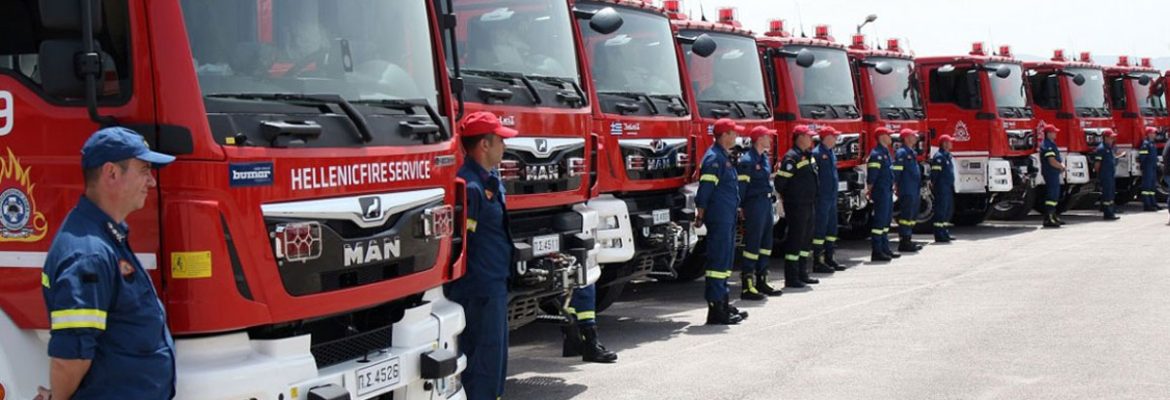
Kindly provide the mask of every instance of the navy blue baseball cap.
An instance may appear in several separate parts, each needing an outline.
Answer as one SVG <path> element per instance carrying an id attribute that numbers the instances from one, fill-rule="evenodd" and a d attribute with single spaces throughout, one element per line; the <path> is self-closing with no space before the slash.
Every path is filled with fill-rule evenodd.
<path id="1" fill-rule="evenodd" d="M 118 162 L 129 159 L 134 158 L 151 163 L 154 168 L 160 168 L 174 161 L 176 157 L 151 151 L 143 136 L 125 127 L 108 127 L 96 131 L 85 143 L 82 149 L 82 169 L 89 169 L 101 166 L 108 162 Z"/>

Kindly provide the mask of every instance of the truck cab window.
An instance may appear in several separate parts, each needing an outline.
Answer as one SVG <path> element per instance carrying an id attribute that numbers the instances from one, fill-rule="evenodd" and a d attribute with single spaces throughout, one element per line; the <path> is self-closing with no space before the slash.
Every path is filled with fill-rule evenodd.
<path id="1" fill-rule="evenodd" d="M 942 103 L 951 103 L 965 109 L 978 109 L 981 104 L 977 104 L 980 95 L 977 89 L 973 93 L 971 89 L 979 87 L 978 74 L 970 74 L 971 68 L 957 68 L 952 71 L 944 73 L 936 69 L 931 70 L 929 80 L 931 102 Z"/>

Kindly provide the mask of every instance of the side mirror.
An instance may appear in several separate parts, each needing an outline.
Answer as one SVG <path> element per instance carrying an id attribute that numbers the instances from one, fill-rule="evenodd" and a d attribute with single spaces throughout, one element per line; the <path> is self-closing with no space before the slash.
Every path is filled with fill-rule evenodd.
<path id="1" fill-rule="evenodd" d="M 811 67 L 815 63 L 816 59 L 814 54 L 810 51 L 806 49 L 801 49 L 796 56 L 796 64 L 802 68 L 806 68 Z"/>
<path id="2" fill-rule="evenodd" d="M 944 74 L 948 74 L 954 72 L 956 69 L 955 65 L 947 64 L 942 66 L 937 69 L 938 73 Z"/>
<path id="3" fill-rule="evenodd" d="M 1151 83 L 1151 78 L 1147 75 L 1141 75 L 1138 79 L 1139 84 L 1143 86 L 1147 86 Z"/>
<path id="4" fill-rule="evenodd" d="M 995 70 L 995 76 L 1002 79 L 1007 78 L 1011 75 L 1012 70 L 1005 65 L 1002 65 Z"/>
<path id="5" fill-rule="evenodd" d="M 887 75 L 893 72 L 893 66 L 887 62 L 878 62 L 874 67 L 875 71 L 882 75 Z"/>
<path id="6" fill-rule="evenodd" d="M 75 55 L 85 52 L 81 40 L 55 39 L 42 42 L 38 54 L 43 89 L 49 97 L 65 99 L 78 99 L 86 97 L 86 86 L 84 77 L 76 70 L 75 61 Z M 99 48 L 95 44 L 95 51 L 102 54 Z"/>
<path id="7" fill-rule="evenodd" d="M 1086 81 L 1086 78 L 1081 74 L 1076 74 L 1073 78 L 1073 83 L 1077 85 L 1078 86 L 1083 86 Z"/>
<path id="8" fill-rule="evenodd" d="M 708 34 L 702 34 L 693 41 L 691 48 L 692 52 L 700 57 L 705 58 L 711 56 L 717 49 L 717 43 Z"/>
<path id="9" fill-rule="evenodd" d="M 613 33 L 620 29 L 624 22 L 623 18 L 616 10 L 611 7 L 607 7 L 592 15 L 589 25 L 591 29 L 599 33 L 606 35 Z"/>

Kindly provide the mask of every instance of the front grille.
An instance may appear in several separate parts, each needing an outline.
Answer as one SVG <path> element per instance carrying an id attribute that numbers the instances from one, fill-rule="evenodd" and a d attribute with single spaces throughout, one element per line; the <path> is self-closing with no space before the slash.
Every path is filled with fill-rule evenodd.
<path id="1" fill-rule="evenodd" d="M 373 353 L 389 347 L 391 343 L 393 327 L 387 326 L 378 329 L 324 343 L 311 345 L 311 350 L 318 368 L 322 368 L 354 359 L 361 359 Z"/>
<path id="2" fill-rule="evenodd" d="M 619 197 L 626 203 L 629 212 L 632 214 L 637 213 L 651 212 L 658 209 L 666 209 L 681 208 L 686 206 L 686 200 L 684 195 L 676 191 L 670 191 L 668 192 L 663 192 L 633 195 L 624 195 Z"/>
<path id="3" fill-rule="evenodd" d="M 1031 150 L 1036 148 L 1036 140 L 1034 131 L 1030 130 L 1007 130 L 1008 143 L 1012 150 Z"/>
<path id="4" fill-rule="evenodd" d="M 544 166 L 549 169 L 556 171 L 556 179 L 529 179 L 524 175 L 504 180 L 506 192 L 510 195 L 523 195 L 562 192 L 576 190 L 581 188 L 583 176 L 572 176 L 568 164 L 570 158 L 584 158 L 584 146 L 580 145 L 553 152 L 545 158 L 526 151 L 509 148 L 505 150 L 504 160 L 516 162 L 520 171 L 528 171 L 528 167 L 535 167 Z"/>
<path id="5" fill-rule="evenodd" d="M 860 135 L 854 134 L 841 135 L 833 150 L 838 161 L 851 161 L 860 160 L 861 156 L 861 144 Z"/>
<path id="6" fill-rule="evenodd" d="M 515 241 L 536 236 L 554 234 L 571 234 L 581 232 L 583 228 L 583 217 L 578 213 L 566 208 L 557 208 L 532 211 L 509 212 L 510 231 Z"/>

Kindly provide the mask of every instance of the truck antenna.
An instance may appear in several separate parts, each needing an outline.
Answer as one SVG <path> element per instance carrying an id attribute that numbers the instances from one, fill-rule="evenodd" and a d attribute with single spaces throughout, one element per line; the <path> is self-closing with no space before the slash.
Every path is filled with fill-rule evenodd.
<path id="1" fill-rule="evenodd" d="M 701 21 L 705 22 L 709 22 L 708 21 L 705 15 L 705 11 L 704 9 L 701 1 L 699 1 L 699 5 L 701 17 Z"/>
<path id="2" fill-rule="evenodd" d="M 795 4 L 797 9 L 799 28 L 800 26 L 801 36 L 803 38 L 807 38 L 807 36 L 804 29 L 803 23 L 803 19 L 800 6 L 800 2 L 796 0 Z"/>

